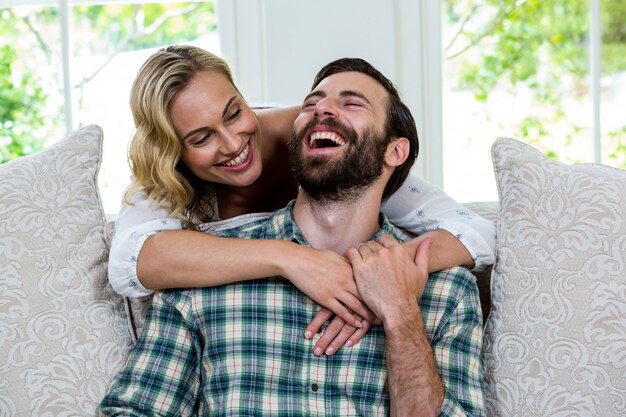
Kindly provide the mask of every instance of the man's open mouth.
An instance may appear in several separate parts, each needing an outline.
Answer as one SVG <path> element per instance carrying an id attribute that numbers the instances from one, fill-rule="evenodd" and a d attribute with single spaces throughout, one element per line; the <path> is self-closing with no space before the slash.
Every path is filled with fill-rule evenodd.
<path id="1" fill-rule="evenodd" d="M 336 133 L 331 131 L 317 131 L 312 133 L 309 140 L 309 144 L 310 148 L 315 149 L 334 147 L 337 147 L 345 145 L 347 141 L 342 137 Z"/>

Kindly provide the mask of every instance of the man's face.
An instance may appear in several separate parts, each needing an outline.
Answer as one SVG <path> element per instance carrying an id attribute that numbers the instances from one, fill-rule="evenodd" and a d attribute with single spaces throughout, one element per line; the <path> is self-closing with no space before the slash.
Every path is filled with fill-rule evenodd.
<path id="1" fill-rule="evenodd" d="M 290 152 L 295 175 L 301 186 L 311 197 L 321 201 L 341 201 L 355 197 L 362 189 L 366 188 L 379 177 L 382 171 L 384 155 L 388 144 L 388 138 L 384 131 L 388 93 L 378 82 L 364 74 L 356 72 L 343 72 L 325 78 L 304 100 L 302 110 L 294 124 L 294 132 L 290 145 Z"/>

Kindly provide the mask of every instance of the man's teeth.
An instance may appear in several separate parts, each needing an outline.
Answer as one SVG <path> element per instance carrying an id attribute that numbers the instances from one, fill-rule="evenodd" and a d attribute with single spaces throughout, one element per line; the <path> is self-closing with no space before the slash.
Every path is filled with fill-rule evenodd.
<path id="1" fill-rule="evenodd" d="M 320 140 L 327 140 L 333 142 L 336 146 L 341 146 L 345 145 L 346 141 L 340 136 L 333 132 L 312 132 L 310 139 L 310 145 L 313 149 L 319 146 L 315 143 Z M 320 145 L 319 147 L 321 147 L 321 143 Z"/>
<path id="2" fill-rule="evenodd" d="M 227 167 L 231 167 L 236 166 L 240 164 L 247 158 L 250 148 L 249 143 L 237 157 L 223 163 L 222 165 L 226 166 Z"/>

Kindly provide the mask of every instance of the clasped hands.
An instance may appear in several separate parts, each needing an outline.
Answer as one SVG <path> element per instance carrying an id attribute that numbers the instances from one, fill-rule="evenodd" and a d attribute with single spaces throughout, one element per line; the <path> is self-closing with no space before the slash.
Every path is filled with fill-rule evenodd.
<path id="1" fill-rule="evenodd" d="M 432 238 L 426 238 L 410 245 L 402 245 L 388 235 L 384 235 L 377 241 L 370 241 L 348 250 L 343 257 L 329 251 L 318 251 L 323 260 L 317 259 L 316 278 L 308 284 L 316 288 L 300 288 L 323 307 L 314 317 L 305 330 L 305 337 L 311 338 L 322 329 L 325 322 L 331 320 L 314 346 L 314 354 L 318 356 L 322 354 L 332 355 L 342 346 L 351 347 L 358 343 L 373 325 L 380 325 L 393 318 L 397 318 L 418 302 L 428 276 L 428 265 Z M 325 271 L 320 271 L 319 265 L 325 265 Z"/>

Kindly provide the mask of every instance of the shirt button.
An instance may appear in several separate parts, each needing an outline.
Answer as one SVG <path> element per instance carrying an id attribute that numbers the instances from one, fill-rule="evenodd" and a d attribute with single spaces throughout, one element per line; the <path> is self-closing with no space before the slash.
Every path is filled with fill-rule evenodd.
<path id="1" fill-rule="evenodd" d="M 313 392 L 317 392 L 319 388 L 317 383 L 313 383 L 311 386 L 311 388 Z"/>

